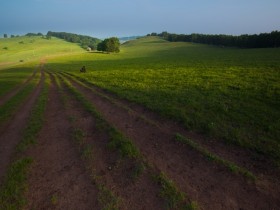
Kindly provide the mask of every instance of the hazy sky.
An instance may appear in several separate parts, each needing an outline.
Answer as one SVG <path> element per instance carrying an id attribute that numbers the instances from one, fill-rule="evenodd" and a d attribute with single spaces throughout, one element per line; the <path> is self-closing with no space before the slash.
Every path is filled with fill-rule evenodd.
<path id="1" fill-rule="evenodd" d="M 187 34 L 194 33 L 221 34 L 250 34 L 264 32 L 270 32 L 273 30 L 280 30 L 280 0 L 0 0 L 0 35 L 2 38 L 4 33 L 18 35 L 24 34 L 28 32 L 41 32 L 45 34 L 48 31 L 63 31 L 90 35 L 96 37 L 103 38 L 113 36 L 145 35 L 152 32 L 160 32 L 164 31 Z"/>

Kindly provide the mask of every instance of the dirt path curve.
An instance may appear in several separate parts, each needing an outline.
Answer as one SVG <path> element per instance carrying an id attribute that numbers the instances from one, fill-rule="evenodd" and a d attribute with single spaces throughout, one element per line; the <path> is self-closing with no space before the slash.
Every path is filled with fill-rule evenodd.
<path id="1" fill-rule="evenodd" d="M 56 85 L 53 79 L 49 91 L 49 97 L 45 114 L 45 124 L 40 132 L 37 140 L 37 144 L 28 151 L 27 154 L 34 158 L 34 162 L 28 180 L 28 189 L 27 198 L 29 203 L 25 209 L 61 209 L 74 210 L 81 209 L 86 210 L 99 209 L 97 199 L 97 189 L 94 185 L 81 159 L 77 149 L 71 140 L 71 126 L 63 105 Z"/>
<path id="2" fill-rule="evenodd" d="M 38 70 L 36 69 L 35 69 L 32 74 L 32 75 L 27 78 L 23 83 L 18 85 L 13 89 L 0 98 L 0 106 L 2 106 L 4 104 L 10 99 L 14 96 L 32 80 L 35 76 Z M 41 65 L 39 68 L 41 69 Z"/>
<path id="3" fill-rule="evenodd" d="M 18 113 L 4 126 L 0 129 L 0 182 L 2 181 L 3 177 L 5 174 L 8 166 L 11 160 L 12 155 L 15 151 L 15 148 L 21 139 L 22 135 L 22 132 L 27 122 L 30 113 L 34 104 L 42 89 L 42 88 L 44 81 L 44 74 L 45 73 L 41 72 L 41 77 L 39 82 L 35 89 L 33 91 L 19 109 Z"/>
<path id="4" fill-rule="evenodd" d="M 148 119 L 143 119 L 141 112 L 136 112 L 122 107 L 86 88 L 72 81 L 71 81 L 76 88 L 81 92 L 93 103 L 96 108 L 105 118 L 109 122 L 121 131 L 133 141 L 145 157 L 147 161 L 167 174 L 169 178 L 176 182 L 180 190 L 187 193 L 193 200 L 197 200 L 202 209 L 277 209 L 280 205 L 279 194 L 279 190 L 267 188 L 263 189 L 253 183 L 249 183 L 242 177 L 234 174 L 224 167 L 209 161 L 196 151 L 174 141 L 174 131 L 169 129 L 161 129 L 166 126 L 156 123 L 150 123 Z"/>

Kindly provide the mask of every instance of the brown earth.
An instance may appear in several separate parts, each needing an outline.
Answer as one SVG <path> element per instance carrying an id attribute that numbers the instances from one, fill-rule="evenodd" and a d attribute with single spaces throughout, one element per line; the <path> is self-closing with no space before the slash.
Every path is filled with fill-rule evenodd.
<path id="1" fill-rule="evenodd" d="M 260 181 L 255 182 L 250 182 L 244 178 L 231 172 L 223 166 L 209 161 L 198 152 L 186 146 L 174 141 L 175 133 L 179 131 L 184 134 L 200 137 L 187 131 L 182 131 L 181 127 L 167 120 L 162 121 L 161 118 L 138 106 L 131 106 L 123 101 L 115 98 L 103 91 L 97 90 L 93 91 L 86 88 L 71 80 L 74 86 L 88 98 L 105 118 L 110 123 L 131 139 L 140 150 L 149 163 L 167 174 L 169 178 L 176 182 L 179 189 L 188 194 L 192 200 L 198 201 L 199 205 L 202 209 L 276 209 L 280 206 L 279 191 L 279 181 L 273 172 L 267 174 L 272 174 L 271 179 L 264 179 L 260 176 Z M 250 156 L 243 151 L 228 145 L 226 149 L 219 142 L 217 147 L 213 147 L 212 151 L 220 155 L 224 155 L 240 164 L 245 160 L 250 162 L 243 165 L 250 165 L 259 173 L 257 161 L 250 160 Z M 229 150 L 233 150 L 230 155 L 226 155 Z M 276 181 L 276 183 L 272 183 L 271 180 Z"/>
<path id="2" fill-rule="evenodd" d="M 41 72 L 41 77 L 40 81 L 35 89 L 22 104 L 19 109 L 20 110 L 13 118 L 3 125 L 0 129 L 0 140 L 1 138 L 0 145 L 0 182 L 2 182 L 2 179 L 6 172 L 8 166 L 10 162 L 16 146 L 20 141 L 22 137 L 22 132 L 25 127 L 26 123 L 27 123 L 30 112 L 35 102 L 41 91 L 44 80 L 44 74 L 45 73 Z M 34 76 L 32 76 L 27 80 L 31 80 Z"/>
<path id="3" fill-rule="evenodd" d="M 97 126 L 95 119 L 85 111 L 81 104 L 63 88 L 63 96 L 59 91 L 52 75 L 52 80 L 47 107 L 45 114 L 45 123 L 37 139 L 37 145 L 31 148 L 26 155 L 33 157 L 35 161 L 29 175 L 28 183 L 29 189 L 27 195 L 28 204 L 25 209 L 101 209 L 100 205 L 105 205 L 99 202 L 100 194 L 100 189 L 95 184 L 104 186 L 116 195 L 119 200 L 118 206 L 122 209 L 165 209 L 165 201 L 159 197 L 160 186 L 154 180 L 152 176 L 152 171 L 146 170 L 136 179 L 133 178 L 134 169 L 137 165 L 137 160 L 131 159 L 123 159 L 117 151 L 113 151 L 106 146 L 109 140 L 108 134 Z M 81 158 L 83 152 L 81 144 L 86 145 L 92 149 L 93 158 L 88 160 Z M 83 131 L 86 135 L 80 144 L 75 143 L 73 137 L 76 128 Z M 66 102 L 61 99 L 65 98 Z"/>
<path id="4" fill-rule="evenodd" d="M 84 110 L 81 105 L 76 99 L 69 97 L 67 105 L 68 109 L 67 111 L 69 116 L 74 120 L 74 128 L 82 129 L 86 133 L 86 137 L 84 140 L 93 150 L 93 160 L 89 163 L 95 174 L 101 182 L 117 196 L 121 199 L 120 207 L 127 210 L 134 209 L 165 209 L 165 201 L 159 197 L 160 193 L 160 187 L 157 182 L 155 182 L 153 177 L 154 173 L 151 169 L 146 169 L 138 177 L 134 177 L 135 172 L 141 163 L 137 160 L 132 158 L 122 158 L 116 150 L 109 149 L 108 145 L 110 138 L 106 131 L 99 128 L 95 119 Z"/>
<path id="5" fill-rule="evenodd" d="M 66 209 L 70 210 L 83 209 L 99 209 L 97 198 L 98 191 L 87 172 L 85 168 L 84 163 L 80 160 L 78 151 L 71 141 L 71 126 L 67 116 L 57 87 L 52 79 L 49 91 L 49 95 L 46 112 L 45 113 L 45 123 L 37 139 L 37 144 L 28 151 L 27 155 L 32 157 L 35 163 L 33 165 L 29 175 L 28 183 L 29 189 L 27 194 L 28 204 L 25 209 Z"/>

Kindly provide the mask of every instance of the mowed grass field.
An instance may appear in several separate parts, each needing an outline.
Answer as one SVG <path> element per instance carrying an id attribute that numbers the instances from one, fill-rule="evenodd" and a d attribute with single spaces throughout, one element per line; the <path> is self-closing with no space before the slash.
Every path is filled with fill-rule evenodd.
<path id="1" fill-rule="evenodd" d="M 189 129 L 224 141 L 244 147 L 265 155 L 278 163 L 280 159 L 280 62 L 280 49 L 248 49 L 228 48 L 188 43 L 171 43 L 156 37 L 147 37 L 123 44 L 119 54 L 85 53 L 51 59 L 48 62 L 47 68 L 51 70 L 69 72 L 89 82 L 115 93 L 121 97 L 140 104 L 164 116 L 179 122 Z M 78 71 L 84 64 L 88 73 L 82 74 Z"/>

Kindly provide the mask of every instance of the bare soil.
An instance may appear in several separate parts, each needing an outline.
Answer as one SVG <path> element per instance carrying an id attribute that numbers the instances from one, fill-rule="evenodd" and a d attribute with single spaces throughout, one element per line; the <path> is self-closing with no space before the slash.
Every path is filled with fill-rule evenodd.
<path id="1" fill-rule="evenodd" d="M 87 165 L 94 171 L 94 176 L 98 177 L 99 183 L 104 185 L 113 192 L 116 197 L 120 199 L 119 205 L 121 209 L 128 209 L 126 210 L 135 209 L 165 209 L 166 207 L 165 201 L 160 196 L 160 187 L 157 182 L 154 181 L 153 172 L 149 169 L 145 170 L 135 178 L 135 171 L 140 164 L 139 160 L 131 158 L 125 158 L 121 157 L 118 151 L 110 149 L 108 145 L 110 137 L 106 131 L 106 128 L 99 128 L 95 118 L 93 117 L 83 109 L 81 103 L 68 94 L 67 110 L 68 116 L 73 120 L 73 129 L 81 129 L 86 135 L 84 139 L 83 138 L 84 143 L 92 148 L 93 159 L 89 160 Z"/>
<path id="2" fill-rule="evenodd" d="M 250 182 L 243 177 L 233 173 L 223 166 L 209 161 L 198 152 L 174 140 L 175 133 L 179 131 L 195 137 L 202 137 L 183 130 L 177 125 L 169 122 L 165 120 L 163 121 L 153 113 L 148 115 L 146 110 L 138 106 L 132 107 L 128 104 L 102 91 L 103 96 L 94 92 L 99 90 L 92 91 L 72 81 L 73 85 L 89 99 L 100 113 L 104 116 L 106 120 L 117 128 L 134 142 L 149 163 L 160 170 L 166 173 L 170 179 L 174 181 L 181 190 L 189 195 L 191 199 L 197 201 L 202 209 L 276 209 L 280 206 L 278 178 L 271 175 L 272 180 L 277 182 L 273 183 L 268 179 L 262 179 L 256 183 Z M 239 157 L 237 149 L 228 145 L 227 149 L 219 144 L 213 149 L 217 154 L 226 156 L 227 152 L 233 148 L 235 149 L 228 157 L 240 164 L 243 160 L 250 161 L 250 164 L 255 164 L 255 171 L 258 171 L 256 161 L 252 161 L 243 151 L 239 152 Z M 276 175 L 271 172 L 270 174 Z"/>
<path id="3" fill-rule="evenodd" d="M 30 172 L 28 182 L 29 189 L 27 194 L 28 204 L 26 209 L 66 209 L 71 210 L 82 209 L 86 210 L 95 209 L 100 209 L 98 204 L 97 197 L 98 191 L 91 179 L 87 171 L 83 162 L 80 158 L 79 152 L 71 140 L 71 126 L 67 116 L 57 87 L 52 78 L 47 106 L 45 114 L 45 123 L 37 139 L 37 145 L 33 147 L 28 151 L 27 155 L 31 156 L 35 161 Z"/>

